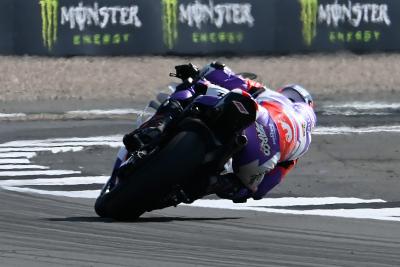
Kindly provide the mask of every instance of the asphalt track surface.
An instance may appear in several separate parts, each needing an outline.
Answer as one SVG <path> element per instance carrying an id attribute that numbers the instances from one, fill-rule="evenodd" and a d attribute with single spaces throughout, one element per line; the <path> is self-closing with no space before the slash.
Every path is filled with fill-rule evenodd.
<path id="1" fill-rule="evenodd" d="M 119 222 L 98 218 L 93 210 L 94 199 L 74 198 L 17 192 L 0 189 L 0 266 L 372 266 L 400 266 L 400 221 L 394 221 L 270 213 L 253 211 L 204 208 L 185 206 L 151 212 L 134 222 Z M 374 133 L 361 135 L 322 135 L 314 137 L 312 148 L 297 168 L 269 197 L 295 196 L 308 197 L 352 197 L 368 199 L 384 199 L 386 203 L 365 204 L 337 207 L 351 209 L 367 206 L 376 210 L 387 207 L 400 207 L 399 185 L 400 133 Z M 129 120 L 104 120 L 39 121 L 19 122 L 0 122 L 0 143 L 17 140 L 69 137 L 81 137 L 122 134 L 130 130 L 132 126 Z M 109 175 L 117 148 L 96 146 L 76 153 L 66 153 L 52 154 L 44 151 L 31 160 L 36 164 L 46 164 L 59 169 L 76 169 L 80 165 L 83 174 L 90 175 Z M 329 124 L 329 119 L 321 119 L 322 123 Z M 18 179 L 32 179 L 32 177 L 18 177 Z M 0 177 L 1 181 L 11 177 Z"/>

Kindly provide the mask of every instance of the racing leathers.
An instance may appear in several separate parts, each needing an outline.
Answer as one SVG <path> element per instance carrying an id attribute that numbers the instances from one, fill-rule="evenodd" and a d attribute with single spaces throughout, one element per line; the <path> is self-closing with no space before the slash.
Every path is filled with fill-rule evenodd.
<path id="1" fill-rule="evenodd" d="M 261 84 L 236 74 L 227 67 L 217 62 L 206 65 L 201 71 L 194 71 L 199 78 L 193 83 L 181 84 L 177 89 L 157 112 L 155 118 L 165 113 L 160 109 L 169 110 L 170 105 L 175 112 L 179 103 L 184 105 L 199 94 L 204 95 L 222 96 L 234 89 L 240 89 L 249 93 L 256 99 L 258 106 L 256 121 L 243 131 L 249 141 L 245 147 L 232 156 L 231 164 L 228 164 L 227 173 L 210 180 L 211 193 L 216 193 L 219 197 L 230 199 L 236 202 L 244 202 L 249 198 L 260 199 L 275 186 L 280 183 L 285 176 L 295 165 L 297 161 L 309 148 L 311 141 L 311 131 L 316 123 L 316 117 L 312 108 L 304 103 L 294 103 L 280 93 L 268 89 Z M 151 119 L 149 125 L 140 128 L 149 128 L 160 133 L 173 116 L 171 112 L 167 112 L 166 119 L 160 123 L 158 119 Z M 124 140 L 125 146 L 130 146 L 127 136 Z M 131 133 L 130 137 L 136 135 Z M 182 77 L 186 79 L 191 77 Z"/>

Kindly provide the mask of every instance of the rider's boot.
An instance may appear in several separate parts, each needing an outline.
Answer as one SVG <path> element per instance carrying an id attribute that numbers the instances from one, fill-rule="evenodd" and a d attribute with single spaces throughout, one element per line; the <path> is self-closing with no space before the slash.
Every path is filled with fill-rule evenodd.
<path id="1" fill-rule="evenodd" d="M 150 120 L 146 122 L 137 129 L 130 133 L 125 135 L 123 139 L 123 143 L 129 152 L 133 152 L 140 149 L 144 146 L 148 144 L 152 141 L 160 137 L 162 132 L 164 131 L 167 125 L 183 111 L 181 104 L 177 100 L 171 99 L 167 99 L 160 107 L 155 114 Z"/>
<path id="2" fill-rule="evenodd" d="M 223 199 L 229 199 L 236 203 L 244 203 L 251 194 L 249 190 L 243 184 L 237 176 L 233 173 L 229 173 L 210 177 L 209 180 L 209 185 L 207 188 L 207 194 L 215 194 L 219 197 Z"/>
<path id="3" fill-rule="evenodd" d="M 175 207 L 181 203 L 185 203 L 188 204 L 192 203 L 195 199 L 193 198 L 184 191 L 183 188 L 178 185 L 172 189 L 170 193 L 166 195 L 163 199 L 161 199 L 153 204 L 151 208 L 148 211 L 170 207 Z"/>
<path id="4" fill-rule="evenodd" d="M 190 181 L 177 189 L 172 195 L 171 193 L 172 198 L 165 198 L 170 200 L 165 202 L 170 204 L 169 206 L 174 206 L 180 203 L 190 203 L 196 200 L 204 197 L 208 195 L 215 194 L 219 197 L 225 199 L 229 199 L 236 203 L 242 203 L 246 202 L 251 195 L 251 193 L 234 173 L 228 173 L 213 176 L 203 179 L 198 178 Z M 176 201 L 174 205 L 170 203 Z"/>
<path id="5" fill-rule="evenodd" d="M 250 192 L 233 173 L 214 176 L 207 179 L 197 179 L 188 184 L 187 184 L 182 187 L 178 185 L 170 191 L 171 192 L 158 202 L 153 204 L 153 206 L 148 210 L 162 209 L 167 207 L 176 206 L 181 203 L 189 204 L 196 200 L 204 197 L 208 195 L 215 194 L 219 197 L 225 199 L 229 199 L 236 203 L 242 203 L 246 202 L 249 196 Z"/>

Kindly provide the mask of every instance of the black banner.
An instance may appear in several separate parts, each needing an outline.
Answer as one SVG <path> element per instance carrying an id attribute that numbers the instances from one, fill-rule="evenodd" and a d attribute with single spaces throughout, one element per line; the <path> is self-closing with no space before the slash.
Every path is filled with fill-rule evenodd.
<path id="1" fill-rule="evenodd" d="M 400 50 L 400 33 L 397 29 L 400 24 L 399 18 L 400 12 L 400 2 L 395 0 L 352 1 L 348 0 L 335 1 L 331 0 L 300 0 L 299 10 L 303 45 L 305 50 L 314 51 L 335 51 L 344 49 L 358 52 L 379 51 Z M 291 49 L 296 50 L 296 46 Z"/>
<path id="2" fill-rule="evenodd" d="M 13 54 L 14 52 L 14 39 L 13 41 L 14 36 L 13 36 L 15 31 L 14 28 L 14 24 L 13 17 L 14 9 L 13 0 L 1 0 L 0 3 L 0 53 L 7 54 Z"/>
<path id="3" fill-rule="evenodd" d="M 395 0 L 246 0 L 61 0 L 0 0 L 0 54 L 25 54 L 59 56 L 86 55 L 193 54 L 195 55 L 216 54 L 228 54 L 237 55 L 310 52 L 326 52 L 342 50 L 361 52 L 386 51 L 400 51 L 400 32 L 397 28 L 400 24 L 400 1 Z"/>
<path id="4" fill-rule="evenodd" d="M 280 0 L 257 0 L 245 1 L 241 0 L 217 1 L 163 0 L 162 3 L 164 45 L 165 44 L 168 52 L 179 53 L 199 54 L 220 53 L 244 54 L 253 53 L 263 53 L 267 52 L 271 53 L 275 51 L 275 32 L 277 11 L 276 4 Z"/>
<path id="5" fill-rule="evenodd" d="M 104 0 L 17 0 L 18 10 L 22 10 L 24 14 L 18 17 L 18 33 L 16 41 L 16 53 L 40 54 L 61 56 L 76 55 L 118 55 L 160 53 L 164 51 L 162 43 L 162 33 L 160 25 L 160 5 L 156 5 L 152 2 L 147 0 L 116 0 L 112 1 Z M 30 45 L 26 44 L 26 40 L 30 40 Z"/>

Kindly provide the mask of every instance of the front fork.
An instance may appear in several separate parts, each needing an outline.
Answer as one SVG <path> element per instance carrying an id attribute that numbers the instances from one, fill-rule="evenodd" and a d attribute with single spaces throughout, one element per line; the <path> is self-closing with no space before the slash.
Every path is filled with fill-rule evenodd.
<path id="1" fill-rule="evenodd" d="M 123 145 L 118 152 L 117 157 L 117 158 L 114 164 L 113 170 L 110 177 L 103 187 L 100 194 L 101 195 L 105 194 L 107 191 L 108 190 L 114 187 L 118 181 L 117 180 L 118 177 L 117 176 L 118 170 L 121 166 L 127 159 L 129 154 L 126 148 Z"/>

